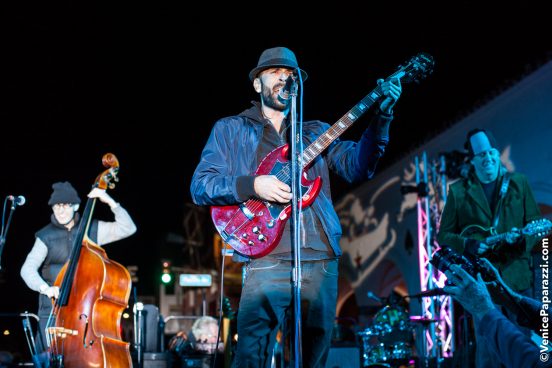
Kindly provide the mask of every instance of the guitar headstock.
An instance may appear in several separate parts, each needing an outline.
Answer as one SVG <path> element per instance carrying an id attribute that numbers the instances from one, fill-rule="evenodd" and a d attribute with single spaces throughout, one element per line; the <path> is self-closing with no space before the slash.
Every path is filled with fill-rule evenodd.
<path id="1" fill-rule="evenodd" d="M 399 66 L 399 70 L 393 74 L 390 78 L 399 78 L 401 81 L 401 83 L 407 83 L 414 82 L 418 83 L 432 73 L 435 64 L 432 56 L 426 53 L 419 53 L 414 56 L 404 65 Z"/>
<path id="2" fill-rule="evenodd" d="M 535 235 L 539 237 L 543 237 L 549 234 L 552 230 L 552 222 L 544 217 L 543 219 L 534 220 L 529 223 L 523 228 L 522 233 L 530 236 Z"/>

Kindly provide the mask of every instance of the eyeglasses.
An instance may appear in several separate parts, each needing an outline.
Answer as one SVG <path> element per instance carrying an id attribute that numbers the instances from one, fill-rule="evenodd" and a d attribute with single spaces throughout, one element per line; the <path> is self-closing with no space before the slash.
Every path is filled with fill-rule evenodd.
<path id="1" fill-rule="evenodd" d="M 494 148 L 487 150 L 474 155 L 474 157 L 477 157 L 482 159 L 487 156 L 487 154 L 491 156 L 498 156 L 499 154 L 498 150 Z"/>
<path id="2" fill-rule="evenodd" d="M 66 203 L 58 203 L 53 205 L 52 208 L 54 211 L 58 211 L 63 209 L 64 210 L 68 209 L 72 207 L 72 204 Z"/>

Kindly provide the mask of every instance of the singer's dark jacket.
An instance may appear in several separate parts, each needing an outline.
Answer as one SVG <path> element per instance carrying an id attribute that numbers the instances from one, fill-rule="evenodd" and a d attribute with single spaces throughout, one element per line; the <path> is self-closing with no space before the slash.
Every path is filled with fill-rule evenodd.
<path id="1" fill-rule="evenodd" d="M 194 202 L 199 205 L 235 205 L 248 199 L 253 192 L 253 175 L 258 165 L 256 156 L 257 148 L 262 137 L 264 124 L 272 124 L 263 117 L 258 103 L 254 102 L 254 106 L 235 116 L 223 118 L 216 122 L 202 153 L 200 161 L 194 173 L 191 184 L 191 192 Z M 332 204 L 329 179 L 329 168 L 349 182 L 355 182 L 372 178 L 374 174 L 378 160 L 382 156 L 389 141 L 388 131 L 392 116 L 378 112 L 358 142 L 346 141 L 337 139 L 317 158 L 313 162 L 307 172 L 309 180 L 321 175 L 322 181 L 322 188 L 317 198 L 312 205 L 314 212 L 320 221 L 336 257 L 343 253 L 338 243 L 342 233 L 340 223 Z M 303 135 L 305 148 L 331 126 L 320 121 L 304 121 L 303 126 Z"/>

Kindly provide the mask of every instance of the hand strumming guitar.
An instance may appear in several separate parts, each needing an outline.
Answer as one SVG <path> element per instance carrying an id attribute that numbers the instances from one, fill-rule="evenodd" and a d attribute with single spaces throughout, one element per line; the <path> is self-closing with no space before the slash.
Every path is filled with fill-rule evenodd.
<path id="1" fill-rule="evenodd" d="M 281 181 L 277 179 L 277 177 L 273 175 L 260 175 L 255 178 L 254 183 L 254 188 L 255 192 L 259 198 L 272 202 L 287 203 L 292 199 L 291 189 L 288 185 Z"/>
<path id="2" fill-rule="evenodd" d="M 474 242 L 472 243 L 467 243 L 467 251 L 472 254 L 478 255 L 479 256 L 484 254 L 493 248 L 489 245 L 483 242 Z M 472 244 L 476 246 L 474 247 L 469 246 Z"/>

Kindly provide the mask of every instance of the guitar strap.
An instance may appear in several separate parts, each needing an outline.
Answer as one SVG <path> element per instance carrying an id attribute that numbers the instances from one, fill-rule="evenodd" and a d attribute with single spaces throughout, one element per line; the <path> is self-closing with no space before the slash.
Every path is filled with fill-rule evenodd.
<path id="1" fill-rule="evenodd" d="M 503 179 L 499 195 L 497 209 L 496 207 L 493 223 L 493 228 L 496 229 L 498 225 L 499 220 L 500 210 L 502 206 L 503 200 L 506 194 L 509 184 L 510 179 L 510 175 L 507 171 L 503 176 Z"/>

